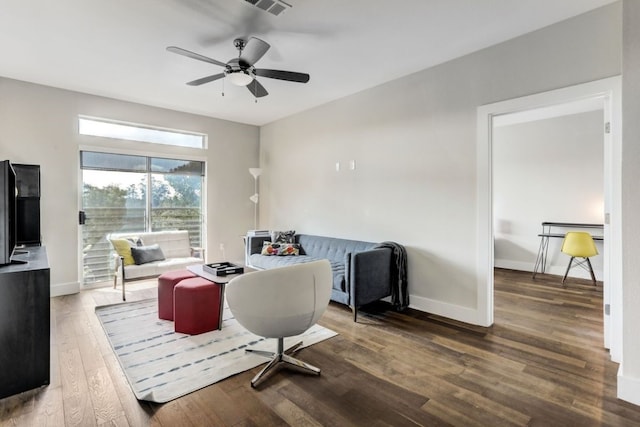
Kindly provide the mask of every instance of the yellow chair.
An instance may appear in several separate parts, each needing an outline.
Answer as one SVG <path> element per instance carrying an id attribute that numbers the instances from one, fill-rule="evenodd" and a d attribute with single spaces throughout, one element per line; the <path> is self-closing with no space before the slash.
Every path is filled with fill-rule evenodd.
<path id="1" fill-rule="evenodd" d="M 579 266 L 590 272 L 591 277 L 594 285 L 596 285 L 596 279 L 589 257 L 599 255 L 594 241 L 590 233 L 586 232 L 566 232 L 562 245 L 561 252 L 571 256 L 570 261 L 562 281 L 563 285 L 564 285 L 566 279 L 574 258 L 581 258 L 584 260 L 578 262 L 573 266 Z"/>

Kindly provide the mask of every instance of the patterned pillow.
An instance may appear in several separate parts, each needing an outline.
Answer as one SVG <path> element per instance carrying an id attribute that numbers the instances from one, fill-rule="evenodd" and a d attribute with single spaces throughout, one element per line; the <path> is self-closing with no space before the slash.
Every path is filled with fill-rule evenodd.
<path id="1" fill-rule="evenodd" d="M 295 256 L 299 255 L 300 249 L 300 244 L 296 243 L 275 243 L 264 241 L 261 253 L 262 255 L 273 256 Z"/>
<path id="2" fill-rule="evenodd" d="M 271 231 L 271 242 L 278 243 L 295 243 L 295 230 L 291 230 L 287 231 Z"/>

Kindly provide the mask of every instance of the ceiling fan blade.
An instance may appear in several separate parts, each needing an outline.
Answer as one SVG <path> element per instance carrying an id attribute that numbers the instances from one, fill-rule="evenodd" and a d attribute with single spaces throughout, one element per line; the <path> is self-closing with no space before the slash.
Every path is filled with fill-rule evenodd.
<path id="1" fill-rule="evenodd" d="M 250 66 L 253 66 L 259 59 L 263 57 L 265 53 L 270 49 L 270 45 L 264 41 L 255 37 L 251 37 L 247 42 L 242 51 L 240 55 L 240 60 Z"/>
<path id="2" fill-rule="evenodd" d="M 268 93 L 266 89 L 255 79 L 253 81 L 246 86 L 253 95 L 257 98 L 263 97 L 267 95 L 268 95 Z"/>
<path id="3" fill-rule="evenodd" d="M 307 83 L 310 78 L 309 74 L 289 71 L 276 70 L 266 69 L 255 69 L 255 74 L 258 76 L 289 81 L 303 83 Z"/>
<path id="4" fill-rule="evenodd" d="M 208 76 L 192 81 L 188 82 L 187 85 L 193 86 L 197 86 L 217 80 L 226 76 L 223 72 L 218 74 Z"/>
<path id="5" fill-rule="evenodd" d="M 227 66 L 227 64 L 205 56 L 196 53 L 174 46 L 170 46 L 165 49 L 168 51 L 174 53 L 194 59 L 220 66 L 225 67 Z"/>

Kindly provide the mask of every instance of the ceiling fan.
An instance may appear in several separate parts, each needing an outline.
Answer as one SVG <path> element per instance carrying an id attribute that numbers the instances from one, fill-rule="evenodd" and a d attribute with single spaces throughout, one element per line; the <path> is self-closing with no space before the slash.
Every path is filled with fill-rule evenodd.
<path id="1" fill-rule="evenodd" d="M 301 83 L 307 83 L 310 78 L 309 74 L 287 71 L 255 68 L 255 64 L 269 49 L 270 45 L 264 41 L 252 36 L 248 41 L 238 38 L 234 40 L 234 45 L 238 49 L 239 55 L 225 63 L 175 46 L 165 48 L 170 52 L 223 67 L 223 72 L 188 82 L 187 85 L 197 86 L 227 77 L 233 85 L 246 86 L 256 98 L 268 95 L 267 90 L 257 81 L 256 76 Z"/>

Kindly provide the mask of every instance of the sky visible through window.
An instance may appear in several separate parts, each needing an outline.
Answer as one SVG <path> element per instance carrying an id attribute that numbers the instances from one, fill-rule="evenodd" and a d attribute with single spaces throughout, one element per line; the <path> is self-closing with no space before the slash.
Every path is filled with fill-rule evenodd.
<path id="1" fill-rule="evenodd" d="M 128 123 L 110 121 L 79 116 L 79 134 L 86 135 L 111 138 L 176 146 L 201 149 L 205 148 L 206 134 L 191 133 L 184 131 L 167 130 L 163 129 L 147 127 Z"/>

